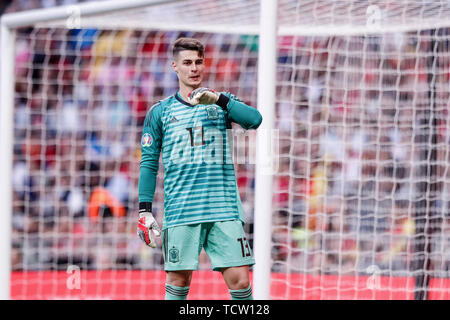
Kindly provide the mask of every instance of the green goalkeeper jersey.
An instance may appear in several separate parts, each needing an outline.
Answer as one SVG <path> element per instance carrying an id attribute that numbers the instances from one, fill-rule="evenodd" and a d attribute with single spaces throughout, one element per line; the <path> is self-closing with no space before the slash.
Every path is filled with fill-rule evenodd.
<path id="1" fill-rule="evenodd" d="M 183 100 L 178 93 L 154 104 L 147 113 L 144 124 L 141 142 L 142 156 L 140 166 L 139 189 L 139 202 L 153 202 L 160 155 L 162 151 L 162 161 L 164 169 L 164 210 L 163 229 L 174 226 L 207 222 L 243 219 L 242 207 L 239 195 L 232 158 L 231 142 L 229 143 L 231 123 L 236 122 L 245 129 L 256 129 L 263 119 L 257 110 L 245 104 L 230 93 L 222 93 L 229 98 L 228 106 L 224 109 L 216 105 L 199 105 L 193 106 Z"/>

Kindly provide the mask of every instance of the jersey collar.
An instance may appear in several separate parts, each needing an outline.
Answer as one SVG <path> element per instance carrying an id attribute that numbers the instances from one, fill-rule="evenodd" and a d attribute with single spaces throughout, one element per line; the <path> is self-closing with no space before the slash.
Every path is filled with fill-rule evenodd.
<path id="1" fill-rule="evenodd" d="M 178 91 L 174 96 L 179 102 L 185 105 L 190 107 L 194 107 L 194 106 L 187 102 L 183 100 Z"/>

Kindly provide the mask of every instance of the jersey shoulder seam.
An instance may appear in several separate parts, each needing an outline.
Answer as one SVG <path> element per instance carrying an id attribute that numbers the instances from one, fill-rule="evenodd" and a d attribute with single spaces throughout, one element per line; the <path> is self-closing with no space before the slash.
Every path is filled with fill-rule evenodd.
<path id="1" fill-rule="evenodd" d="M 155 113 L 158 107 L 162 109 L 160 112 L 160 121 L 163 112 L 165 109 L 165 105 L 170 101 L 171 97 L 172 96 L 169 96 L 164 99 L 160 100 L 159 100 L 153 105 L 150 108 L 148 112 L 149 116 L 148 122 L 150 122 L 153 115 L 152 114 L 155 110 Z"/>

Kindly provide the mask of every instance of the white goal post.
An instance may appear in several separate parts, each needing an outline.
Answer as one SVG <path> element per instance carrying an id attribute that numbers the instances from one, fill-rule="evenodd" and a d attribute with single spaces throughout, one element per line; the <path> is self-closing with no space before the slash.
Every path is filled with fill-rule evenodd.
<path id="1" fill-rule="evenodd" d="M 13 140 L 12 131 L 14 80 L 14 71 L 12 62 L 14 55 L 14 37 L 13 32 L 2 21 L 0 39 L 2 48 L 4 48 L 0 62 L 0 70 L 1 74 L 0 83 L 0 97 L 1 101 L 0 118 L 0 148 L 4 154 L 2 158 L 0 166 L 1 180 L 2 180 L 0 194 L 1 200 L 5 205 L 5 209 L 2 213 L 2 219 L 4 222 L 1 226 L 1 235 L 0 254 L 3 262 L 0 266 L 0 282 L 1 286 L 0 299 L 9 299 L 10 275 L 11 218 L 12 212 L 12 196 L 11 192 L 12 182 L 12 142 Z"/>

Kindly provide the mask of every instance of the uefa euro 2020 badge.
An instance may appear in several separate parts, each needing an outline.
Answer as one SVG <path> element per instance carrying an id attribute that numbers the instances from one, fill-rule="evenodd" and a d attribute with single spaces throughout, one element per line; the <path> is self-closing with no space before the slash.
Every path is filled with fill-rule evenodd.
<path id="1" fill-rule="evenodd" d="M 142 147 L 150 147 L 153 141 L 153 140 L 152 136 L 148 133 L 144 133 L 142 137 L 141 142 Z"/>
<path id="2" fill-rule="evenodd" d="M 217 107 L 211 105 L 206 107 L 207 119 L 212 120 L 217 120 L 219 117 L 219 113 Z"/>

